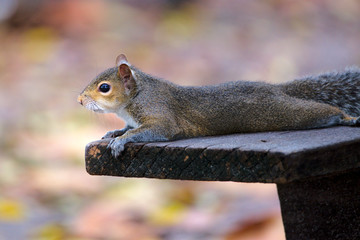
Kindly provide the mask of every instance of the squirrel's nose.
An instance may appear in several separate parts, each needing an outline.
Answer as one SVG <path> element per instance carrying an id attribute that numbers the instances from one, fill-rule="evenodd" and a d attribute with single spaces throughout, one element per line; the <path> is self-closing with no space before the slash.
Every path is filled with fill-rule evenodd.
<path id="1" fill-rule="evenodd" d="M 83 103 L 81 95 L 79 95 L 77 99 L 78 102 L 82 105 L 83 105 Z"/>

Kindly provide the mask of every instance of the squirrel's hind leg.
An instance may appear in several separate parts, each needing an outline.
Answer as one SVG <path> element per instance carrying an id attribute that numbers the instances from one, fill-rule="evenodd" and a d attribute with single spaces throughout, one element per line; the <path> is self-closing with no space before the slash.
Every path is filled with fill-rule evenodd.
<path id="1" fill-rule="evenodd" d="M 360 117 L 353 117 L 348 116 L 344 117 L 344 118 L 340 120 L 339 125 L 350 126 L 360 127 Z"/>

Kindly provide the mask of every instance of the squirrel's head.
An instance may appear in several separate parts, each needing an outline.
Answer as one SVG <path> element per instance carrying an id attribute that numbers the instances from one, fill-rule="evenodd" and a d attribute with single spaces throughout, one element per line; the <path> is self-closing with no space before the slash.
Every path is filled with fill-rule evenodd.
<path id="1" fill-rule="evenodd" d="M 103 113 L 116 112 L 125 105 L 130 98 L 136 93 L 136 87 L 135 77 L 133 72 L 130 67 L 131 66 L 126 59 L 125 55 L 121 54 L 116 59 L 116 67 L 108 69 L 97 76 L 82 92 L 78 97 L 78 102 L 85 107 L 90 110 Z"/>

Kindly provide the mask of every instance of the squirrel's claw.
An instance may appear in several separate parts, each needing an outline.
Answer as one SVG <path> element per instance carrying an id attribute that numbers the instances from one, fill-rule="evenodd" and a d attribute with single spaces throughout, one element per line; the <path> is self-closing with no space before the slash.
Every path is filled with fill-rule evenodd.
<path id="1" fill-rule="evenodd" d="M 125 147 L 124 146 L 126 142 L 122 138 L 116 137 L 115 139 L 111 140 L 107 147 L 108 148 L 112 149 L 111 150 L 112 155 L 116 158 L 120 156 L 123 151 Z"/>
<path id="2" fill-rule="evenodd" d="M 356 127 L 360 127 L 360 117 L 357 117 L 355 121 L 354 127 L 355 126 Z"/>

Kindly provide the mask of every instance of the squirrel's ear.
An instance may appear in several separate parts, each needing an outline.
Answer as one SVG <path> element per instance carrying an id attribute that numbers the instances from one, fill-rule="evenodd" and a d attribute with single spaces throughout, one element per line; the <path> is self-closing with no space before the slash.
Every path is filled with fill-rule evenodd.
<path id="1" fill-rule="evenodd" d="M 128 63 L 126 58 L 125 55 L 122 54 L 117 57 L 116 62 L 118 69 L 118 75 L 123 81 L 125 89 L 127 93 L 130 93 L 131 90 L 135 88 L 136 85 L 134 77 L 130 68 L 130 64 Z"/>
<path id="2" fill-rule="evenodd" d="M 130 65 L 128 62 L 128 61 L 125 55 L 123 54 L 121 54 L 117 56 L 116 61 L 116 66 L 118 66 L 118 68 L 121 64 L 125 63 L 124 64 Z"/>

